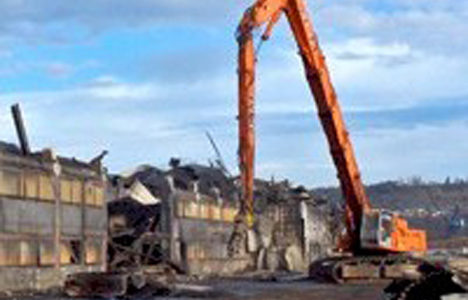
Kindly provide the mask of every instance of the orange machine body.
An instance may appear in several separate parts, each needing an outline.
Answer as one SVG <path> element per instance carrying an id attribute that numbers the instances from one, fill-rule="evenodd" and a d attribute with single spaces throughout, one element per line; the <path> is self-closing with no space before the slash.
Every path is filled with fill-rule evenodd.
<path id="1" fill-rule="evenodd" d="M 391 250 L 398 252 L 405 252 L 409 251 L 414 252 L 425 252 L 427 249 L 427 242 L 426 233 L 424 230 L 412 229 L 408 227 L 407 221 L 403 218 L 397 216 L 394 220 L 395 229 L 392 233 L 392 246 Z"/>
<path id="2" fill-rule="evenodd" d="M 387 238 L 383 247 L 381 242 L 373 245 L 366 243 L 361 243 L 363 224 L 373 210 L 362 183 L 358 166 L 328 69 L 310 18 L 307 12 L 305 0 L 257 0 L 245 13 L 237 30 L 237 38 L 239 45 L 238 63 L 239 81 L 239 163 L 242 189 L 240 214 L 245 220 L 249 220 L 253 215 L 253 205 L 255 145 L 255 82 L 256 56 L 252 32 L 266 23 L 266 29 L 261 39 L 267 40 L 270 36 L 274 26 L 282 15 L 286 15 L 292 32 L 296 41 L 304 67 L 306 78 L 316 104 L 319 118 L 327 139 L 332 157 L 337 171 L 343 196 L 346 202 L 346 216 L 347 242 L 344 246 L 345 250 L 356 253 L 365 248 L 392 252 L 409 251 L 416 249 L 424 251 L 426 246 L 424 232 L 408 229 L 403 219 L 394 219 L 391 235 L 394 242 L 389 243 Z M 377 222 L 378 227 L 372 228 L 377 235 L 381 230 L 382 222 Z"/>
<path id="3" fill-rule="evenodd" d="M 423 230 L 410 229 L 406 220 L 397 214 L 388 210 L 370 209 L 363 217 L 360 235 L 361 245 L 362 250 L 366 252 L 370 250 L 378 252 L 387 252 L 391 253 L 406 252 L 423 252 L 427 250 L 426 239 L 426 234 Z"/>

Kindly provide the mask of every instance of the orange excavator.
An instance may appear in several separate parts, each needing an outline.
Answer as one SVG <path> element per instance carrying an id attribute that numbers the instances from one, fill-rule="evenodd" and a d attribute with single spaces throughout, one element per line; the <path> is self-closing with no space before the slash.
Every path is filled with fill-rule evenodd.
<path id="1" fill-rule="evenodd" d="M 407 221 L 394 212 L 372 208 L 364 188 L 350 139 L 324 57 L 307 11 L 305 0 L 257 0 L 254 5 L 247 9 L 238 27 L 236 35 L 239 46 L 238 69 L 239 83 L 239 160 L 242 190 L 239 217 L 248 228 L 253 222 L 255 137 L 254 123 L 256 53 L 254 43 L 253 31 L 266 25 L 265 32 L 260 38 L 264 41 L 268 40 L 274 26 L 283 14 L 286 16 L 297 44 L 304 67 L 305 75 L 317 107 L 319 118 L 327 139 L 346 206 L 345 213 L 346 233 L 338 244 L 339 252 L 351 254 L 331 259 L 314 266 L 315 269 L 326 270 L 333 274 L 333 280 L 340 281 L 350 279 L 363 279 L 379 277 L 398 277 L 398 271 L 411 261 L 412 255 L 405 255 L 414 252 L 422 253 L 426 251 L 426 235 L 424 231 L 408 228 Z"/>

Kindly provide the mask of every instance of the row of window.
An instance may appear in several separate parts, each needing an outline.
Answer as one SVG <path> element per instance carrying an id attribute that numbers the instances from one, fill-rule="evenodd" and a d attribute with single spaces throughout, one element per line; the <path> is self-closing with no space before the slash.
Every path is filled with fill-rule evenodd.
<path id="1" fill-rule="evenodd" d="M 238 209 L 234 207 L 224 206 L 213 204 L 198 203 L 193 201 L 177 201 L 177 216 L 183 218 L 188 218 L 203 219 L 215 221 L 219 221 L 233 223 L 238 212 Z"/>
<path id="2" fill-rule="evenodd" d="M 0 195 L 13 196 L 51 201 L 55 199 L 54 194 L 52 176 L 42 173 L 31 173 L 9 170 L 0 170 Z M 104 205 L 104 189 L 101 182 L 84 182 L 83 180 L 60 178 L 60 196 L 63 202 L 68 203 L 75 203 L 80 204 L 83 200 L 87 205 L 100 206 Z"/>
<path id="3" fill-rule="evenodd" d="M 192 260 L 215 259 L 223 258 L 228 257 L 227 248 L 223 242 L 220 239 L 219 241 L 207 242 L 209 241 L 199 242 L 195 242 L 191 243 L 186 246 L 186 257 L 189 261 Z"/>
<path id="4" fill-rule="evenodd" d="M 53 241 L 49 240 L 39 241 L 15 240 L 0 241 L 0 266 L 53 266 L 55 261 L 54 256 L 55 251 Z M 85 244 L 85 250 L 83 254 L 79 239 L 76 241 L 62 241 L 60 245 L 60 264 L 65 265 L 80 264 L 83 258 L 84 262 L 91 265 L 101 263 L 102 257 L 102 242 L 95 240 L 88 240 Z"/>

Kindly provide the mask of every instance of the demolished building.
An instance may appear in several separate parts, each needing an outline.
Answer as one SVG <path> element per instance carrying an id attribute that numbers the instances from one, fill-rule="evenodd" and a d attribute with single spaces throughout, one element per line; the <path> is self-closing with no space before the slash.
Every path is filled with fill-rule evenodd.
<path id="1" fill-rule="evenodd" d="M 139 167 L 132 175 L 112 179 L 115 189 L 114 194 L 122 197 L 110 203 L 114 208 L 119 202 L 128 201 L 128 191 L 138 182 L 147 188 L 155 198 L 161 200 L 159 205 L 158 227 L 159 235 L 168 237 L 162 244 L 163 254 L 191 274 L 223 274 L 245 269 L 251 262 L 248 257 L 236 259 L 228 259 L 226 245 L 232 230 L 234 219 L 238 209 L 235 194 L 236 190 L 231 180 L 224 175 L 220 169 L 193 164 L 189 165 L 180 165 L 172 160 L 170 169 L 165 171 L 149 166 Z M 122 218 L 122 213 L 116 214 L 110 213 L 110 224 L 117 218 Z M 130 221 L 134 217 L 128 214 L 125 218 Z"/>
<path id="2" fill-rule="evenodd" d="M 53 287 L 60 286 L 67 274 L 75 272 L 102 270 L 105 266 L 106 240 L 105 178 L 102 169 L 74 159 L 56 156 L 51 149 L 25 155 L 17 146 L 1 142 L 0 149 L 0 291 L 44 290 Z"/>
<path id="3" fill-rule="evenodd" d="M 178 159 L 172 159 L 168 171 L 146 165 L 139 167 L 129 174 L 112 177 L 113 192 L 115 200 L 110 205 L 115 208 L 119 202 L 139 201 L 142 206 L 148 206 L 147 201 L 132 195 L 131 191 L 140 184 L 146 188 L 158 202 L 157 214 L 159 235 L 167 238 L 161 244 L 161 255 L 166 256 L 192 274 L 209 275 L 223 275 L 245 270 L 249 268 L 283 269 L 303 271 L 310 262 L 327 254 L 333 245 L 333 237 L 331 233 L 331 212 L 327 202 L 314 197 L 303 188 L 293 188 L 286 182 L 256 181 L 256 223 L 242 253 L 233 258 L 229 256 L 227 245 L 232 234 L 235 220 L 239 207 L 238 178 L 231 178 L 220 168 L 195 164 L 182 164 Z M 125 213 L 114 213 L 109 206 L 110 224 L 122 223 L 122 218 L 131 225 L 135 208 Z M 139 208 L 145 214 L 149 211 Z"/>
<path id="4" fill-rule="evenodd" d="M 19 105 L 13 105 L 12 110 L 19 140 L 20 147 L 10 143 L 0 142 L 0 293 L 32 291 L 41 291 L 61 286 L 68 274 L 104 270 L 107 240 L 106 179 L 105 171 L 101 164 L 102 154 L 88 163 L 72 158 L 58 156 L 51 148 L 34 153 L 30 149 Z"/>
<path id="5" fill-rule="evenodd" d="M 254 227 L 259 242 L 257 246 L 257 267 L 271 270 L 277 269 L 293 271 L 305 271 L 311 262 L 329 255 L 334 245 L 334 210 L 325 199 L 318 198 L 301 186 L 293 187 L 287 180 L 278 182 L 255 180 L 255 211 L 257 220 Z"/>

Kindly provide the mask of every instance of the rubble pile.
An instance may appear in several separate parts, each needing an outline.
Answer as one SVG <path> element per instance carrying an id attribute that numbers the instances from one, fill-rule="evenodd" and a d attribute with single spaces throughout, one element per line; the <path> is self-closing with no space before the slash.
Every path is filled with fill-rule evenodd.
<path id="1" fill-rule="evenodd" d="M 258 269 L 296 271 L 304 271 L 309 264 L 314 261 L 328 255 L 332 248 L 334 243 L 335 210 L 324 199 L 318 198 L 301 186 L 296 187 L 291 185 L 287 180 L 278 182 L 255 180 L 255 203 L 256 221 L 254 227 L 258 242 L 256 265 Z"/>
<path id="2" fill-rule="evenodd" d="M 427 300 L 459 299 L 458 296 L 452 296 L 457 298 L 453 298 L 449 295 L 463 295 L 465 298 L 467 293 L 468 274 L 464 271 L 454 269 L 449 266 L 443 266 L 437 263 L 424 262 L 417 268 L 421 275 L 417 278 L 399 279 L 395 280 L 388 286 L 384 290 L 384 292 L 390 300 L 418 300 L 422 299 Z"/>

